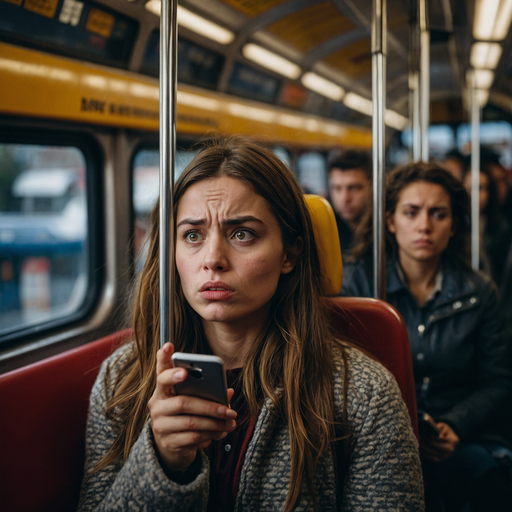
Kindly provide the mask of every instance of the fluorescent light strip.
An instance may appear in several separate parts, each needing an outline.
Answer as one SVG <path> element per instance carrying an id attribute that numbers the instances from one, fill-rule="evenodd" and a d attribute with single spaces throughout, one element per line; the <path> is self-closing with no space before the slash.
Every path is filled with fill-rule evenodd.
<path id="1" fill-rule="evenodd" d="M 186 28 L 220 44 L 226 45 L 232 43 L 236 35 L 231 31 L 196 14 L 178 5 L 177 12 L 178 20 L 178 24 Z M 145 5 L 146 9 L 159 16 L 161 12 L 161 0 L 149 0 Z"/>
<path id="2" fill-rule="evenodd" d="M 505 39 L 508 33 L 512 18 L 512 0 L 477 0 L 475 7 L 475 14 L 473 30 L 473 35 L 475 39 L 497 41 Z"/>
<path id="3" fill-rule="evenodd" d="M 498 14 L 500 0 L 476 0 L 473 34 L 476 39 L 487 40 L 493 40 L 493 30 Z"/>
<path id="4" fill-rule="evenodd" d="M 478 90 L 476 91 L 477 95 L 477 100 L 479 104 L 482 108 L 487 104 L 489 97 L 489 91 L 487 90 Z"/>
<path id="5" fill-rule="evenodd" d="M 501 57 L 502 49 L 501 44 L 495 43 L 491 43 L 477 42 L 472 45 L 470 60 L 472 66 L 476 69 L 495 69 Z"/>
<path id="6" fill-rule="evenodd" d="M 345 105 L 352 109 L 369 116 L 372 116 L 373 111 L 372 108 L 372 101 L 368 99 L 351 92 L 348 92 L 345 96 L 343 101 Z"/>
<path id="7" fill-rule="evenodd" d="M 291 79 L 296 79 L 300 76 L 301 70 L 299 66 L 288 60 L 262 47 L 252 43 L 249 43 L 244 46 L 242 50 L 244 57 L 264 67 Z"/>
<path id="8" fill-rule="evenodd" d="M 473 72 L 475 73 L 476 87 L 478 89 L 489 89 L 494 81 L 494 74 L 492 71 L 484 69 L 478 69 Z"/>
<path id="9" fill-rule="evenodd" d="M 504 40 L 508 34 L 509 30 L 512 20 L 512 0 L 503 0 L 502 3 L 501 9 L 496 21 L 494 28 L 493 40 Z"/>
<path id="10" fill-rule="evenodd" d="M 307 72 L 302 76 L 301 81 L 304 86 L 318 93 L 335 101 L 340 101 L 343 97 L 345 92 L 343 88 L 336 84 L 312 72 Z"/>
<path id="11" fill-rule="evenodd" d="M 351 92 L 350 92 L 345 95 L 343 102 L 346 106 L 352 109 L 371 117 L 373 114 L 372 101 L 368 99 Z M 398 130 L 404 130 L 408 123 L 408 119 L 394 111 L 386 108 L 385 117 L 385 124 Z"/>
<path id="12" fill-rule="evenodd" d="M 392 110 L 387 109 L 385 113 L 385 124 L 397 130 L 402 131 L 406 128 L 409 122 L 407 118 L 403 116 Z"/>

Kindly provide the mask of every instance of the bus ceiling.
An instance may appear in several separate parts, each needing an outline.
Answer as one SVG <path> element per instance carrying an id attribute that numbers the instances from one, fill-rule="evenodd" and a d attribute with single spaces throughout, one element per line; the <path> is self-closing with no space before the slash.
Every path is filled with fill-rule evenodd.
<path id="1" fill-rule="evenodd" d="M 180 83 L 228 94 L 366 128 L 371 128 L 371 34 L 372 0 L 291 1 L 281 0 L 183 0 L 179 6 L 178 79 Z M 156 77 L 158 73 L 159 22 L 160 1 L 70 0 L 1 0 L 0 5 L 0 37 L 2 41 Z M 510 111 L 512 100 L 509 94 L 511 76 L 506 57 L 512 48 L 508 29 L 512 12 L 503 1 L 490 20 L 484 1 L 429 0 L 426 20 L 430 38 L 430 90 L 432 122 L 458 122 L 467 120 L 465 93 L 467 71 L 475 67 L 481 104 L 490 106 L 483 111 L 491 118 L 496 109 L 502 114 Z M 387 68 L 386 123 L 390 129 L 403 130 L 409 120 L 410 58 L 414 45 L 412 28 L 418 19 L 417 2 L 387 1 L 388 48 Z M 100 98 L 88 97 L 80 107 L 94 114 L 110 107 L 113 115 L 127 115 L 131 106 L 103 104 Z M 155 121 L 155 111 L 135 105 L 138 114 L 150 123 Z M 7 72 L 12 63 L 7 56 L 0 59 L 0 73 Z"/>

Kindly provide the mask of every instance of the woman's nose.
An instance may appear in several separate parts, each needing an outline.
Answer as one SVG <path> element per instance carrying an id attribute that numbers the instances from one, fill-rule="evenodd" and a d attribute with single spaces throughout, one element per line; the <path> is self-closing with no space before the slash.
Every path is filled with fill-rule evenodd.
<path id="1" fill-rule="evenodd" d="M 425 212 L 419 216 L 419 228 L 421 231 L 430 232 L 431 228 L 431 220 L 429 215 Z"/>
<path id="2" fill-rule="evenodd" d="M 226 241 L 221 239 L 223 237 L 212 236 L 207 242 L 206 252 L 203 264 L 204 270 L 221 271 L 226 271 L 228 268 L 228 263 Z"/>

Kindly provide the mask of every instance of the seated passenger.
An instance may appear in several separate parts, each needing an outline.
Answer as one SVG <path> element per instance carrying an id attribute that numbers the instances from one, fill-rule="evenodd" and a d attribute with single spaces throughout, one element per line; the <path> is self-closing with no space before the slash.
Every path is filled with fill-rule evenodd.
<path id="1" fill-rule="evenodd" d="M 299 186 L 292 173 L 269 150 L 241 138 L 218 142 L 200 152 L 182 173 L 175 187 L 175 213 L 177 290 L 173 312 L 176 327 L 173 342 L 159 348 L 159 302 L 158 298 L 159 226 L 158 206 L 153 211 L 148 257 L 139 282 L 133 316 L 134 339 L 105 361 L 92 391 L 87 430 L 86 474 L 81 493 L 80 510 L 259 511 L 286 510 L 381 510 L 423 511 L 423 487 L 418 448 L 396 381 L 381 365 L 331 335 L 320 297 L 320 267 L 310 218 Z M 172 366 L 171 357 L 174 351 L 220 355 L 226 366 L 231 408 L 194 397 L 175 396 L 173 385 L 185 381 L 187 372 Z"/>
<path id="2" fill-rule="evenodd" d="M 336 217 L 341 249 L 344 255 L 349 252 L 355 230 L 360 222 L 363 214 L 371 205 L 372 167 L 371 155 L 365 151 L 357 150 L 347 150 L 329 162 L 329 197 Z"/>
<path id="3" fill-rule="evenodd" d="M 410 339 L 418 407 L 432 416 L 439 430 L 439 436 L 421 436 L 420 445 L 427 488 L 427 509 L 438 510 L 433 503 L 440 496 L 444 496 L 447 512 L 460 511 L 468 499 L 475 510 L 510 511 L 512 496 L 508 468 L 501 466 L 493 456 L 498 450 L 505 454 L 512 440 L 510 425 L 502 419 L 509 408 L 512 395 L 512 380 L 508 344 L 498 306 L 495 288 L 490 278 L 470 270 L 465 253 L 467 232 L 468 197 L 461 182 L 444 169 L 432 164 L 415 163 L 395 170 L 388 175 L 386 185 L 386 217 L 389 246 L 386 268 L 386 300 L 394 306 L 404 318 Z M 368 255 L 357 264 L 345 268 L 342 295 L 372 296 L 372 267 Z"/>

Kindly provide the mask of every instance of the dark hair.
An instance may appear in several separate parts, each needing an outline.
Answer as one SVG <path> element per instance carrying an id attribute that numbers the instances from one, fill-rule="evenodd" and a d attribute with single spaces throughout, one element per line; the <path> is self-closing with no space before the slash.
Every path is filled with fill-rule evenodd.
<path id="1" fill-rule="evenodd" d="M 393 170 L 386 176 L 386 194 L 385 209 L 386 213 L 394 213 L 401 193 L 404 188 L 412 183 L 423 182 L 436 184 L 440 186 L 446 191 L 450 198 L 454 230 L 454 235 L 450 240 L 445 251 L 449 258 L 465 268 L 469 268 L 468 257 L 469 209 L 469 200 L 468 195 L 461 181 L 456 178 L 438 163 L 411 163 Z M 366 254 L 372 243 L 373 228 L 372 223 L 372 212 L 368 211 L 360 229 L 355 232 L 356 241 L 351 256 L 351 260 L 356 260 Z M 395 238 L 387 229 L 387 250 L 397 251 L 397 247 Z"/>
<path id="2" fill-rule="evenodd" d="M 328 167 L 330 172 L 334 169 L 338 169 L 342 171 L 353 170 L 360 170 L 364 172 L 369 181 L 372 179 L 372 161 L 371 156 L 367 151 L 357 150 L 345 150 L 329 161 Z"/>

